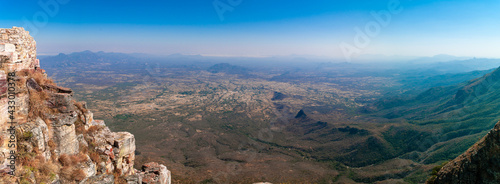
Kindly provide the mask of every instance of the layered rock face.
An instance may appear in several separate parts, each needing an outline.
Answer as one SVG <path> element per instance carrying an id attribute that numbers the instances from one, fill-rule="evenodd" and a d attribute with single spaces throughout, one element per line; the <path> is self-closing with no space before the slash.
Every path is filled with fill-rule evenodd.
<path id="1" fill-rule="evenodd" d="M 500 183 L 500 123 L 499 121 L 490 132 L 478 142 L 461 155 L 441 168 L 437 175 L 429 179 L 426 183 L 431 184 L 495 184 Z"/>
<path id="2" fill-rule="evenodd" d="M 0 183 L 138 183 L 136 184 L 147 183 L 170 184 L 170 173 L 165 166 L 157 163 L 149 163 L 144 165 L 141 171 L 134 169 L 135 151 L 135 136 L 127 132 L 112 132 L 102 120 L 95 120 L 92 113 L 87 108 L 85 102 L 78 102 L 73 99 L 73 91 L 67 88 L 59 87 L 48 78 L 44 70 L 40 69 L 39 62 L 36 58 L 36 43 L 26 30 L 15 27 L 11 29 L 0 29 L 0 90 L 1 94 L 0 99 Z"/>

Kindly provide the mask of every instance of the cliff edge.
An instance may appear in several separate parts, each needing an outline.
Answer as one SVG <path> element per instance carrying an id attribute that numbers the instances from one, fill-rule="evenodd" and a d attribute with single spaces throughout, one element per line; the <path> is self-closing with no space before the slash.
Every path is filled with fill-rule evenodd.
<path id="1" fill-rule="evenodd" d="M 488 184 L 499 183 L 500 179 L 500 122 L 498 122 L 492 130 L 484 137 L 470 148 L 464 153 L 442 167 L 437 174 L 429 179 L 426 183 L 429 184 L 479 184 L 477 183 Z"/>
<path id="2" fill-rule="evenodd" d="M 135 149 L 135 136 L 127 132 L 112 132 L 102 120 L 94 120 L 92 112 L 88 110 L 85 102 L 78 102 L 73 99 L 73 93 L 71 89 L 57 86 L 40 67 L 39 61 L 36 57 L 36 41 L 22 28 L 14 27 L 10 29 L 0 29 L 0 174 L 0 183 L 123 183 L 136 184 L 147 183 L 170 184 L 170 173 L 164 165 L 152 162 L 143 165 L 141 170 L 134 169 Z"/>

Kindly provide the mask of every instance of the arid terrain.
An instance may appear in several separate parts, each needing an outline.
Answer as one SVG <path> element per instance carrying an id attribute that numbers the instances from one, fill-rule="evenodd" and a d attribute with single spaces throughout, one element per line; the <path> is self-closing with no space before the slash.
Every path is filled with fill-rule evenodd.
<path id="1" fill-rule="evenodd" d="M 232 61 L 226 58 L 206 58 L 199 56 L 172 56 L 164 58 L 148 58 L 112 53 L 94 53 L 86 51 L 67 55 L 48 56 L 41 59 L 42 66 L 60 86 L 71 87 L 75 92 L 75 99 L 86 101 L 96 118 L 105 120 L 113 131 L 129 131 L 135 135 L 137 142 L 137 162 L 157 161 L 166 165 L 172 172 L 174 183 L 248 183 L 260 181 L 298 183 L 367 183 L 380 182 L 423 183 L 429 176 L 433 167 L 460 154 L 484 135 L 493 126 L 496 114 L 488 111 L 476 116 L 465 116 L 481 98 L 482 92 L 473 97 L 465 96 L 463 101 L 448 106 L 449 101 L 457 98 L 456 92 L 465 87 L 475 90 L 468 81 L 492 72 L 494 67 L 476 68 L 455 62 L 441 63 L 434 66 L 459 66 L 446 71 L 434 70 L 423 66 L 387 65 L 374 67 L 368 64 L 311 62 L 305 64 L 298 62 L 287 65 L 273 64 L 261 59 L 252 64 L 244 61 Z M 497 60 L 489 62 L 491 66 L 497 65 Z M 461 122 L 460 127 L 451 125 L 457 122 Z M 481 89 L 493 84 L 485 84 Z"/>

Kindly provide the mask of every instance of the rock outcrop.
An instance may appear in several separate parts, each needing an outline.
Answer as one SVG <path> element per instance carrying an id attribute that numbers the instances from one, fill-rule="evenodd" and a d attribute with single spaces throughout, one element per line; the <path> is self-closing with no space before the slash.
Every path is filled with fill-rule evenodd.
<path id="1" fill-rule="evenodd" d="M 36 43 L 26 30 L 15 27 L 11 29 L 0 29 L 0 174 L 0 183 L 132 183 L 170 184 L 171 176 L 166 166 L 156 163 L 145 164 L 140 171 L 134 168 L 135 152 L 136 148 L 134 135 L 127 132 L 112 132 L 102 120 L 95 120 L 91 111 L 87 109 L 85 102 L 78 102 L 73 99 L 73 93 L 71 89 L 57 86 L 52 80 L 48 79 L 44 70 L 40 69 L 39 61 L 36 57 Z"/>
<path id="2" fill-rule="evenodd" d="M 496 184 L 500 182 L 500 122 L 498 122 L 492 130 L 483 138 L 464 153 L 442 167 L 437 174 L 429 179 L 426 183 L 429 184 L 483 184 Z"/>

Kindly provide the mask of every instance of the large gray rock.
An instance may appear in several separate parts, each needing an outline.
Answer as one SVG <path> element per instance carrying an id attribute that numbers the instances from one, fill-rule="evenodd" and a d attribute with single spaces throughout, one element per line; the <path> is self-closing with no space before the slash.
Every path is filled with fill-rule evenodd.
<path id="1" fill-rule="evenodd" d="M 54 93 L 48 92 L 49 96 L 48 103 L 49 107 L 57 109 L 59 112 L 64 113 L 70 113 L 76 110 L 76 108 L 74 105 L 73 101 L 72 94 L 64 93 Z"/>
<path id="2" fill-rule="evenodd" d="M 79 142 L 76 135 L 74 122 L 78 119 L 77 115 L 74 111 L 71 113 L 67 113 L 55 115 L 48 118 L 52 121 L 51 128 L 54 143 L 56 144 L 56 148 L 55 152 L 58 157 L 62 154 L 69 154 L 67 155 L 77 154 L 79 151 Z"/>
<path id="3" fill-rule="evenodd" d="M 115 166 L 116 168 L 121 170 L 122 171 L 121 175 L 127 175 L 134 174 L 135 172 L 133 168 L 133 166 L 135 158 L 135 152 L 136 148 L 135 143 L 135 139 L 134 135 L 128 132 L 118 132 L 113 134 L 114 139 L 113 150 L 115 158 Z"/>

